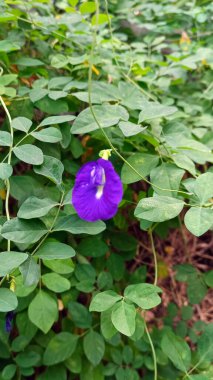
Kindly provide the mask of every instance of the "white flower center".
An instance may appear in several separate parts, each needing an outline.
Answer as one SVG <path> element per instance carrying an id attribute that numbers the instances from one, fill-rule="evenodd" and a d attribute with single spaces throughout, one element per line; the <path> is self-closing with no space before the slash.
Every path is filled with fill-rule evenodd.
<path id="1" fill-rule="evenodd" d="M 96 195 L 96 199 L 100 199 L 102 197 L 103 193 L 104 186 L 106 181 L 106 178 L 105 173 L 103 168 L 102 177 L 102 181 L 103 185 L 101 185 L 97 186 L 97 191 L 95 197 Z"/>

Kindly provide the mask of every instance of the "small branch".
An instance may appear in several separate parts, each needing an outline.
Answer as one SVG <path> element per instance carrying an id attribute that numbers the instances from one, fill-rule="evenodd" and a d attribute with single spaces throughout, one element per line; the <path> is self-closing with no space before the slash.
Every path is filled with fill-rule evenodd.
<path id="1" fill-rule="evenodd" d="M 9 148 L 8 159 L 8 161 L 7 161 L 9 165 L 11 164 L 11 160 L 13 145 L 13 135 L 12 120 L 10 114 L 4 101 L 2 97 L 0 95 L 0 101 L 5 112 L 7 116 L 9 122 L 11 139 L 11 144 Z M 7 220 L 8 222 L 10 219 L 9 203 L 10 191 L 10 182 L 8 178 L 7 180 L 5 180 L 6 191 L 5 208 Z M 10 251 L 11 243 L 10 245 L 10 240 L 7 240 L 7 250 Z M 2 75 L 2 70 L 1 73 Z"/>
<path id="2" fill-rule="evenodd" d="M 158 270 L 157 255 L 154 242 L 153 235 L 151 227 L 148 232 L 150 239 L 152 251 L 154 259 L 155 275 L 154 283 L 152 283 L 156 286 L 157 285 L 158 277 Z"/>

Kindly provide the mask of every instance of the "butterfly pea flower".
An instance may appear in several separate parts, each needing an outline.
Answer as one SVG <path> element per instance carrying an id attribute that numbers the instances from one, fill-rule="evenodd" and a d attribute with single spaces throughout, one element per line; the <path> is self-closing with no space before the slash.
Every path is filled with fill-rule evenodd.
<path id="1" fill-rule="evenodd" d="M 14 313 L 15 312 L 11 311 L 6 314 L 5 325 L 5 331 L 9 333 L 10 333 L 12 329 L 12 325 L 14 314 Z"/>
<path id="2" fill-rule="evenodd" d="M 103 152 L 102 157 L 96 161 L 89 162 L 83 165 L 77 174 L 72 194 L 72 203 L 77 213 L 80 218 L 89 222 L 94 222 L 98 220 L 106 220 L 112 218 L 116 213 L 118 209 L 118 205 L 122 199 L 123 191 L 122 184 L 119 176 L 116 172 L 111 162 L 107 160 L 109 153 L 107 150 Z"/>

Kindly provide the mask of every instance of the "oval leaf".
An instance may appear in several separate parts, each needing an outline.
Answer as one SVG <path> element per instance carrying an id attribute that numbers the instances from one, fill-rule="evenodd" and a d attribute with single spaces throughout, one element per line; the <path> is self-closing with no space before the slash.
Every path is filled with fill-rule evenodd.
<path id="1" fill-rule="evenodd" d="M 73 248 L 70 246 L 66 244 L 58 242 L 51 242 L 51 241 L 46 243 L 37 251 L 36 256 L 40 258 L 41 259 L 49 260 L 56 259 L 64 259 L 68 258 L 73 257 L 75 256 L 75 252 Z"/>
<path id="2" fill-rule="evenodd" d="M 16 309 L 17 305 L 18 305 L 18 301 L 16 296 L 11 290 L 3 288 L 0 288 L 0 312 L 8 312 Z"/>
<path id="3" fill-rule="evenodd" d="M 26 163 L 34 165 L 41 165 L 43 162 L 44 158 L 43 153 L 41 149 L 31 144 L 24 144 L 20 146 L 14 148 L 13 151 L 17 158 Z"/>
<path id="4" fill-rule="evenodd" d="M 28 256 L 26 253 L 19 252 L 13 251 L 9 251 L 11 252 L 5 251 L 7 252 L 1 252 L 0 255 L 0 276 L 5 276 L 5 275 L 10 273 L 10 272 L 18 267 L 26 260 L 27 260 Z"/>

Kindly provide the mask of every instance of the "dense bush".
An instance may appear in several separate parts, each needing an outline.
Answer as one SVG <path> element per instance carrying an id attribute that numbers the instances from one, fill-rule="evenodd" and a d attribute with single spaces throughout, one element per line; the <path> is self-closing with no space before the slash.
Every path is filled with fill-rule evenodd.
<path id="1" fill-rule="evenodd" d="M 211 250 L 213 218 L 213 128 L 212 104 L 213 92 L 213 38 L 212 31 L 213 5 L 211 1 L 140 0 L 80 1 L 17 0 L 0 2 L 0 53 L 1 151 L 0 175 L 1 239 L 0 268 L 0 379 L 79 380 L 174 380 L 178 379 L 209 380 L 213 378 L 212 358 L 213 354 L 213 326 L 198 313 L 202 301 L 213 284 L 213 272 L 210 268 L 210 259 L 207 254 L 199 266 L 192 260 L 193 244 L 202 235 L 203 243 Z M 71 203 L 73 186 L 77 172 L 85 162 L 96 161 L 104 149 L 111 149 L 110 159 L 123 184 L 123 197 L 116 214 L 112 219 L 89 222 L 80 218 Z M 172 233 L 177 233 L 179 248 L 173 244 Z M 184 302 L 178 298 L 180 290 L 184 292 Z"/>

